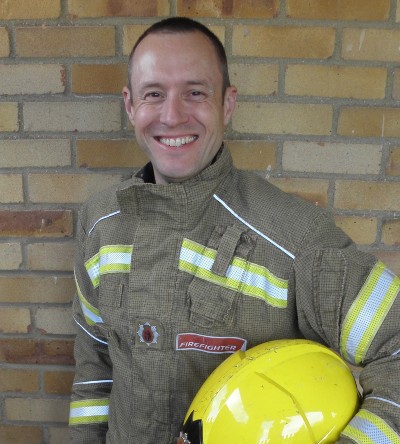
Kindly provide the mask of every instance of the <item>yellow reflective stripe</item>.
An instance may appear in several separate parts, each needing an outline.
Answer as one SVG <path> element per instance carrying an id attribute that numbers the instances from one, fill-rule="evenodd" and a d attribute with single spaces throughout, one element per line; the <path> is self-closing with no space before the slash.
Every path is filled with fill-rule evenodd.
<path id="1" fill-rule="evenodd" d="M 114 273 L 129 273 L 130 269 L 131 259 L 133 249 L 131 245 L 107 245 L 101 247 L 98 253 L 84 263 L 94 288 L 98 288 L 100 281 L 100 276 L 105 274 Z"/>
<path id="2" fill-rule="evenodd" d="M 75 276 L 75 281 L 77 292 L 79 299 L 82 311 L 84 315 L 86 321 L 88 325 L 93 325 L 97 323 L 103 323 L 103 321 L 101 317 L 100 316 L 99 310 L 88 302 L 87 300 L 83 295 L 81 291 L 77 280 L 76 275 Z"/>
<path id="3" fill-rule="evenodd" d="M 372 270 L 365 283 L 349 310 L 346 316 L 343 324 L 341 340 L 341 352 L 346 359 L 354 364 L 361 364 L 376 333 L 382 324 L 400 289 L 400 279 L 384 266 L 379 260 Z"/>
<path id="4" fill-rule="evenodd" d="M 195 276 L 199 278 L 238 292 L 245 295 L 261 299 L 271 305 L 279 308 L 283 308 L 287 306 L 287 297 L 288 281 L 279 278 L 273 274 L 265 267 L 252 263 L 246 261 L 239 257 L 233 257 L 227 271 L 225 276 L 220 276 L 212 272 L 211 270 L 217 255 L 217 251 L 184 238 L 181 249 L 179 263 L 179 269 Z"/>
<path id="5" fill-rule="evenodd" d="M 100 257 L 98 252 L 94 256 L 85 262 L 85 266 L 91 280 L 94 288 L 96 288 L 99 284 L 99 278 L 100 276 L 99 271 L 99 267 Z"/>
<path id="6" fill-rule="evenodd" d="M 384 420 L 372 413 L 364 409 L 361 409 L 345 428 L 342 434 L 359 444 L 400 444 L 400 437 Z"/>
<path id="7" fill-rule="evenodd" d="M 109 406 L 109 398 L 103 399 L 93 399 L 81 401 L 75 401 L 70 403 L 70 408 L 69 425 L 89 424 L 100 423 L 108 422 Z"/>

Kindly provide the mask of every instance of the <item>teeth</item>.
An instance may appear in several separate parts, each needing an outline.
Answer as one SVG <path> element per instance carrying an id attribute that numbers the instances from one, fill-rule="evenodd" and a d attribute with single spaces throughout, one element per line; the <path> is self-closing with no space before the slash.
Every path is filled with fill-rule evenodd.
<path id="1" fill-rule="evenodd" d="M 174 138 L 159 138 L 160 142 L 166 145 L 170 146 L 179 147 L 188 143 L 190 143 L 196 140 L 197 136 L 186 136 L 188 137 Z"/>

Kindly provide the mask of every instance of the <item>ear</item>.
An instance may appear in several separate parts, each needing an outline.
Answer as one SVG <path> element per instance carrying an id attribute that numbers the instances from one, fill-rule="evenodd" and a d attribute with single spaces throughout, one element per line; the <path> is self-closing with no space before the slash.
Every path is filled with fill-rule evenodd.
<path id="1" fill-rule="evenodd" d="M 224 97 L 224 126 L 228 125 L 236 105 L 237 89 L 235 86 L 230 86 L 226 89 Z"/>
<path id="2" fill-rule="evenodd" d="M 133 105 L 131 92 L 129 88 L 125 86 L 122 91 L 125 107 L 126 112 L 130 122 L 134 127 L 134 109 Z"/>

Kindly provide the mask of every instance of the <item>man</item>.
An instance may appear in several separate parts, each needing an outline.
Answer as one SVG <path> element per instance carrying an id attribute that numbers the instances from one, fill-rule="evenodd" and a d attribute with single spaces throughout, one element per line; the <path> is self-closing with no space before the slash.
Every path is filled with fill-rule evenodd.
<path id="1" fill-rule="evenodd" d="M 325 344 L 340 352 L 348 362 L 366 367 L 360 375 L 365 397 L 360 411 L 343 433 L 340 443 L 398 443 L 400 422 L 399 351 L 400 280 L 372 256 L 358 251 L 348 237 L 336 227 L 327 212 L 284 193 L 256 175 L 234 169 L 228 152 L 223 146 L 223 133 L 235 107 L 236 88 L 230 85 L 223 47 L 216 37 L 200 24 L 184 18 L 173 18 L 159 22 L 148 29 L 133 48 L 129 63 L 129 85 L 123 91 L 126 111 L 136 133 L 136 139 L 151 161 L 134 178 L 94 196 L 81 210 L 78 238 L 79 248 L 75 271 L 77 294 L 74 304 L 74 317 L 79 327 L 76 342 L 76 372 L 70 415 L 72 443 L 164 444 L 175 443 L 188 406 L 204 380 L 229 354 L 273 339 L 305 337 Z"/>

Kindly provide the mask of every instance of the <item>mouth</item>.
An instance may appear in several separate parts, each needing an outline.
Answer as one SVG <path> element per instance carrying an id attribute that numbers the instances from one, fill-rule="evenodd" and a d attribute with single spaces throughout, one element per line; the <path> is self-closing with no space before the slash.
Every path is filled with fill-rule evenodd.
<path id="1" fill-rule="evenodd" d="M 198 139 L 198 136 L 194 135 L 190 135 L 192 136 L 178 137 L 156 137 L 157 140 L 162 144 L 171 147 L 179 147 L 193 142 Z"/>

